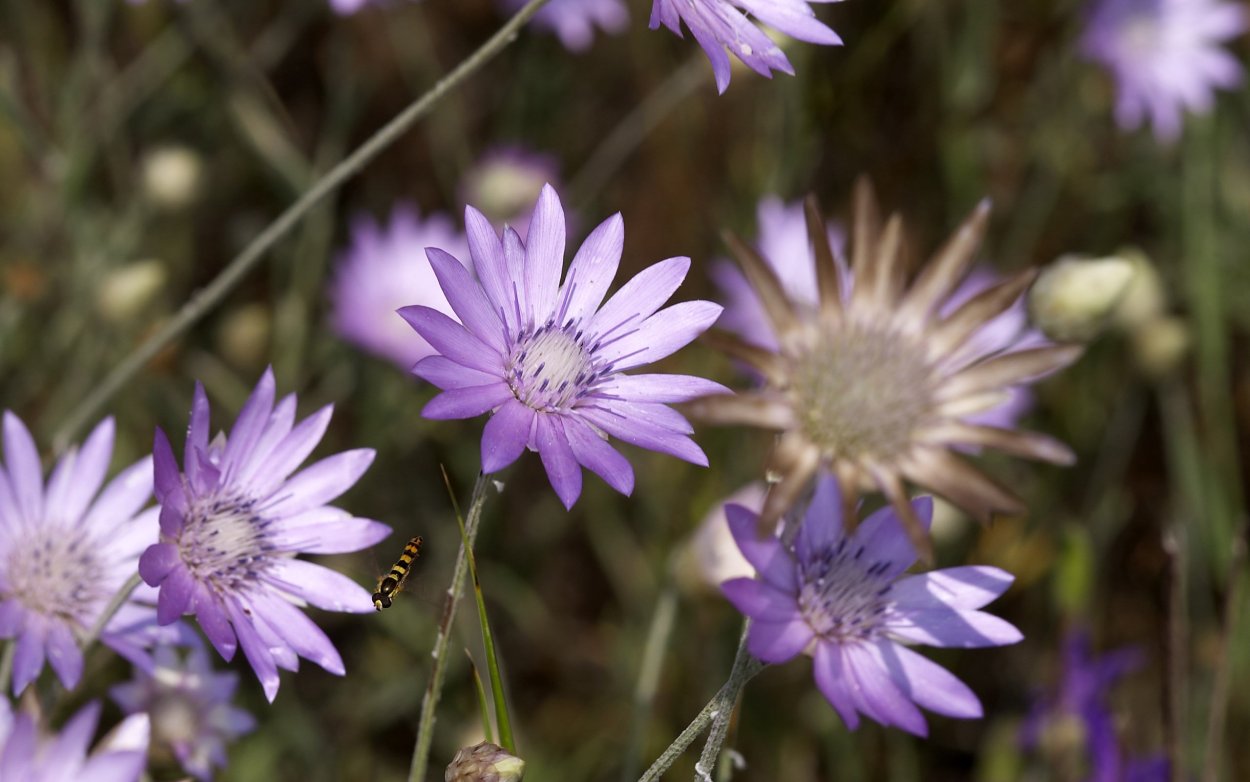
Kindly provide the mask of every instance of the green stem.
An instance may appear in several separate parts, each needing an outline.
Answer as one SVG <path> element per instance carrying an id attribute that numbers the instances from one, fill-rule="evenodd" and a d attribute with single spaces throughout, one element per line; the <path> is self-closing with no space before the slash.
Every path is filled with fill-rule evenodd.
<path id="1" fill-rule="evenodd" d="M 462 544 L 456 561 L 451 584 L 448 588 L 438 634 L 431 655 L 433 663 L 429 680 L 422 704 L 417 738 L 410 767 L 409 782 L 424 782 L 433 735 L 436 709 L 445 673 L 445 662 L 452 626 L 463 591 L 468 562 L 468 553 L 475 541 L 490 478 L 483 474 L 479 474 L 473 493 L 471 503 L 465 523 L 464 538 L 467 545 Z"/>
<path id="2" fill-rule="evenodd" d="M 122 360 L 66 418 L 54 437 L 54 447 L 60 452 L 82 427 L 144 366 L 162 349 L 220 303 L 226 296 L 281 238 L 286 236 L 313 207 L 341 186 L 405 133 L 446 95 L 493 58 L 515 39 L 517 32 L 548 0 L 530 1 L 478 49 L 423 95 L 406 108 L 318 181 L 241 251 L 211 283 L 190 298 L 164 326 Z"/>
<path id="3" fill-rule="evenodd" d="M 727 701 L 725 708 L 720 709 L 713 717 L 708 737 L 696 768 L 696 782 L 705 779 L 712 779 L 716 769 L 721 749 L 726 739 L 741 687 Z M 730 678 L 731 682 L 742 673 L 751 662 L 755 662 L 747 650 L 747 640 L 750 621 L 744 623 Z"/>
<path id="4" fill-rule="evenodd" d="M 666 648 L 674 626 L 677 612 L 677 594 L 676 587 L 671 578 L 663 585 L 655 607 L 645 644 L 633 700 L 633 715 L 629 741 L 621 776 L 622 782 L 635 778 L 647 723 L 658 687 Z"/>
<path id="5" fill-rule="evenodd" d="M 122 586 L 114 596 L 93 625 L 81 639 L 80 645 L 84 654 L 99 637 L 107 624 L 126 602 L 134 591 L 140 584 L 142 580 L 137 571 Z"/>
<path id="6" fill-rule="evenodd" d="M 17 643 L 17 639 L 15 638 L 7 643 L 3 653 L 0 657 L 0 696 L 7 695 L 10 687 L 10 683 L 16 651 Z"/>
<path id="7" fill-rule="evenodd" d="M 656 782 L 685 751 L 710 723 L 723 717 L 727 724 L 730 712 L 740 692 L 747 682 L 764 668 L 765 664 L 750 656 L 746 649 L 746 634 L 744 630 L 729 678 L 687 727 L 669 746 L 643 775 L 638 782 Z M 711 737 L 705 751 L 705 755 L 711 745 Z M 719 743 L 715 751 L 719 754 Z"/>

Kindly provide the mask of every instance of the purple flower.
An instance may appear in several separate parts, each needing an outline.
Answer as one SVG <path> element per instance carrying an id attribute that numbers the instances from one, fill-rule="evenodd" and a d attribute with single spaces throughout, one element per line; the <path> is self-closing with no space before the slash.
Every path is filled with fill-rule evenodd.
<path id="1" fill-rule="evenodd" d="M 555 33 L 566 48 L 574 52 L 585 52 L 592 45 L 595 26 L 610 34 L 619 34 L 627 27 L 629 20 L 628 8 L 622 0 L 550 0 L 532 17 L 534 26 Z M 519 10 L 528 0 L 505 0 L 504 5 L 511 13 Z"/>
<path id="2" fill-rule="evenodd" d="M 110 689 L 111 695 L 127 714 L 143 712 L 152 715 L 155 745 L 169 747 L 184 769 L 199 780 L 210 780 L 214 766 L 225 766 L 227 762 L 225 748 L 227 743 L 253 730 L 256 723 L 249 713 L 230 704 L 239 679 L 236 674 L 214 672 L 203 647 L 193 648 L 184 661 L 173 647 L 163 646 L 155 651 L 155 668 L 151 673 L 136 668 L 136 679 Z"/>
<path id="3" fill-rule="evenodd" d="M 907 648 L 904 643 L 966 648 L 1012 644 L 1023 638 L 1014 626 L 979 609 L 1003 593 L 1014 578 L 998 568 L 982 566 L 957 567 L 908 576 L 902 574 L 918 558 L 894 510 L 888 507 L 871 514 L 849 537 L 844 531 L 839 490 L 832 476 L 822 475 L 792 546 L 786 547 L 777 537 L 759 539 L 756 514 L 735 504 L 726 508 L 731 530 L 744 556 L 757 569 L 756 579 L 736 578 L 721 585 L 728 599 L 752 621 L 748 637 L 749 652 L 767 663 L 781 663 L 803 653 L 812 656 L 816 684 L 851 730 L 858 728 L 859 715 L 924 737 L 928 726 L 917 706 L 954 718 L 982 717 L 982 705 L 969 688 L 946 670 Z M 931 498 L 913 500 L 913 510 L 927 527 L 933 511 Z"/>
<path id="4" fill-rule="evenodd" d="M 58 735 L 49 735 L 40 729 L 34 716 L 25 711 L 14 714 L 7 699 L 0 698 L 0 779 L 28 782 L 137 782 L 144 770 L 149 737 L 149 717 L 145 714 L 132 715 L 119 724 L 97 747 L 95 752 L 88 755 L 88 748 L 99 718 L 100 704 L 92 701 L 66 723 Z"/>
<path id="5" fill-rule="evenodd" d="M 359 449 L 332 455 L 292 474 L 321 440 L 332 414 L 329 405 L 295 425 L 296 396 L 288 395 L 275 404 L 275 383 L 272 369 L 266 371 L 230 431 L 209 441 L 209 406 L 203 387 L 197 382 L 181 471 L 165 433 L 157 428 L 154 447 L 155 489 L 160 507 L 160 542 L 149 547 L 140 558 L 139 572 L 149 585 L 159 586 L 158 620 L 170 624 L 184 613 L 193 613 L 216 649 L 228 661 L 240 645 L 271 702 L 279 688 L 278 668 L 297 670 L 299 656 L 313 661 L 340 676 L 345 671 L 338 652 L 319 627 L 298 609 L 307 603 L 325 610 L 365 613 L 373 610 L 369 592 L 337 572 L 295 557 L 300 552 L 324 554 L 356 551 L 371 546 L 389 534 L 389 527 L 326 505 L 353 485 L 373 460 L 373 450 Z"/>
<path id="6" fill-rule="evenodd" d="M 1143 666 L 1144 656 L 1138 648 L 1130 647 L 1122 648 L 1097 657 L 1093 656 L 1089 633 L 1084 628 L 1068 631 L 1063 644 L 1063 675 L 1056 693 L 1037 701 L 1022 729 L 1021 740 L 1025 748 L 1035 748 L 1045 744 L 1052 750 L 1062 753 L 1072 752 L 1080 756 L 1077 766 L 1089 768 L 1088 782 L 1166 782 L 1170 776 L 1166 758 L 1154 757 L 1131 759 L 1127 757 L 1117 735 L 1116 724 L 1110 705 L 1110 692 L 1116 681 Z M 1062 737 L 1080 736 L 1080 746 L 1072 746 L 1065 741 L 1048 739 L 1047 734 Z M 1065 730 L 1064 726 L 1075 719 L 1081 727 L 1076 731 Z"/>
<path id="7" fill-rule="evenodd" d="M 680 26 L 683 22 L 707 54 L 712 65 L 719 92 L 723 94 L 730 82 L 731 66 L 726 49 L 759 74 L 770 79 L 772 70 L 794 75 L 793 67 L 780 48 L 761 30 L 748 21 L 746 13 L 796 39 L 816 44 L 839 45 L 843 42 L 836 33 L 817 19 L 808 3 L 815 2 L 832 2 L 836 0 L 654 0 L 649 28 L 656 29 L 662 24 L 678 36 L 682 35 Z"/>
<path id="8" fill-rule="evenodd" d="M 1149 119 L 1160 142 L 1174 141 L 1180 134 L 1184 109 L 1200 114 L 1211 111 L 1215 89 L 1230 89 L 1242 83 L 1242 66 L 1219 44 L 1247 30 L 1247 18 L 1242 5 L 1218 0 L 1095 0 L 1080 46 L 1084 56 L 1107 66 L 1117 84 L 1115 115 L 1121 129 L 1134 129 Z"/>
<path id="9" fill-rule="evenodd" d="M 13 690 L 18 695 L 40 674 L 47 660 L 67 690 L 77 686 L 84 665 L 78 637 L 93 626 L 111 599 L 136 570 L 140 552 L 157 537 L 157 509 L 140 510 L 152 497 L 152 462 L 148 456 L 121 472 L 101 490 L 112 455 L 114 435 L 113 419 L 105 419 L 92 432 L 81 449 L 71 448 L 57 463 L 45 487 L 38 450 L 28 430 L 14 413 L 4 412 L 4 465 L 0 467 L 0 624 L 0 638 L 17 638 L 13 672 Z M 158 640 L 175 641 L 180 628 L 157 629 L 154 591 L 141 586 L 107 625 L 101 640 L 137 665 L 151 665 L 144 649 Z"/>
<path id="10" fill-rule="evenodd" d="M 686 276 L 690 261 L 683 257 L 667 259 L 641 272 L 600 307 L 621 258 L 624 228 L 618 213 L 593 230 L 573 259 L 561 287 L 566 238 L 564 213 L 554 189 L 545 185 L 535 207 L 528 244 L 507 227 L 502 242 L 482 213 L 467 207 L 466 223 L 476 279 L 454 257 L 439 249 L 427 250 L 435 273 L 461 323 L 427 306 L 404 307 L 400 312 L 413 328 L 442 353 L 420 361 L 413 373 L 444 390 L 424 407 L 423 416 L 435 419 L 469 418 L 491 412 L 481 443 L 482 469 L 491 474 L 511 464 L 527 447 L 539 453 L 555 491 L 567 509 L 582 491 L 581 465 L 601 476 L 613 489 L 629 495 L 635 478 L 627 460 L 607 443 L 608 435 L 705 466 L 707 457 L 688 436 L 693 430 L 685 419 L 665 404 L 726 391 L 721 385 L 695 376 L 622 373 L 671 355 L 709 327 L 722 309 L 707 301 L 682 302 L 657 312 Z"/>
<path id="11" fill-rule="evenodd" d="M 457 230 L 448 215 L 431 213 L 422 218 L 417 209 L 409 205 L 400 205 L 394 209 L 388 226 L 380 226 L 367 216 L 359 216 L 353 221 L 351 245 L 339 256 L 330 295 L 333 305 L 332 318 L 335 330 L 349 341 L 408 370 L 419 360 L 436 351 L 423 340 L 416 338 L 395 311 L 400 307 L 413 304 L 424 304 L 451 315 L 450 307 L 435 278 L 424 251 L 429 245 L 444 248 L 461 258 L 466 256 L 467 246 L 463 233 Z"/>
<path id="12" fill-rule="evenodd" d="M 526 238 L 535 200 L 546 183 L 557 182 L 559 165 L 553 156 L 513 144 L 497 146 L 486 151 L 463 177 L 458 189 L 461 201 L 475 206 L 495 225 L 510 225 L 524 242 Z"/>

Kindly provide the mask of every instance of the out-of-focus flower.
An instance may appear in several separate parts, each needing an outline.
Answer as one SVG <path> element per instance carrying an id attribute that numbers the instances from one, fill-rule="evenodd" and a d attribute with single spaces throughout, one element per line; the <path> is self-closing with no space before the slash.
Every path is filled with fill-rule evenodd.
<path id="1" fill-rule="evenodd" d="M 141 551 L 158 537 L 157 509 L 140 510 L 152 498 L 152 458 L 145 457 L 103 485 L 113 451 L 114 423 L 110 417 L 97 425 L 81 448 L 71 448 L 57 463 L 45 485 L 38 451 L 28 430 L 14 413 L 4 412 L 4 464 L 0 469 L 0 592 L 0 637 L 16 639 L 12 685 L 18 695 L 40 674 L 47 660 L 67 690 L 76 687 L 84 668 L 79 638 L 95 624 L 112 598 L 135 571 Z M 157 629 L 154 591 L 141 586 L 107 624 L 100 640 L 139 666 L 151 666 L 145 649 L 159 640 L 177 641 L 184 628 Z"/>
<path id="2" fill-rule="evenodd" d="M 754 576 L 754 569 L 742 555 L 730 531 L 724 508 L 730 503 L 758 513 L 762 507 L 767 489 L 763 482 L 753 482 L 743 487 L 714 506 L 679 552 L 675 562 L 676 576 L 683 585 L 699 591 L 716 591 L 723 582 L 733 578 Z"/>
<path id="3" fill-rule="evenodd" d="M 150 586 L 159 586 L 158 620 L 169 624 L 185 613 L 193 613 L 216 649 L 229 661 L 240 645 L 271 702 L 279 686 L 278 668 L 297 670 L 299 656 L 310 660 L 340 676 L 345 669 L 336 649 L 320 628 L 298 609 L 307 603 L 325 610 L 364 613 L 374 610 L 367 590 L 341 574 L 295 557 L 300 552 L 324 554 L 356 551 L 375 544 L 391 532 L 387 526 L 326 505 L 356 483 L 375 455 L 371 449 L 358 449 L 329 456 L 292 475 L 322 438 L 333 411 L 327 406 L 295 425 L 296 396 L 288 395 L 276 404 L 273 371 L 267 369 L 228 435 L 209 440 L 209 404 L 202 385 L 196 386 L 181 470 L 165 432 L 157 428 L 154 449 L 155 492 L 160 506 L 160 542 L 149 546 L 139 560 L 139 573 Z"/>
<path id="4" fill-rule="evenodd" d="M 824 221 L 813 202 L 807 206 L 809 236 L 815 249 L 817 305 L 807 305 L 788 296 L 772 267 L 753 249 L 733 238 L 730 242 L 767 315 L 779 347 L 773 351 L 723 333 L 717 339 L 727 352 L 751 366 L 765 381 L 765 386 L 741 394 L 700 400 L 688 407 L 695 415 L 712 422 L 756 426 L 781 432 L 769 470 L 780 476 L 760 515 L 766 531 L 797 501 L 822 465 L 834 471 L 849 501 L 858 491 L 881 490 L 902 518 L 917 549 L 929 560 L 930 544 L 907 500 L 906 480 L 935 491 L 985 522 L 996 512 L 1022 512 L 1021 500 L 957 455 L 962 451 L 986 448 L 1067 465 L 1073 458 L 1069 448 L 1042 434 L 979 423 L 972 418 L 1002 405 L 1014 390 L 1071 362 L 1080 354 L 1080 347 L 1048 345 L 1024 349 L 1020 339 L 982 341 L 981 333 L 1015 304 L 1034 277 L 1028 270 L 981 291 L 950 312 L 942 308 L 965 278 L 989 215 L 984 202 L 909 285 L 905 282 L 901 259 L 902 223 L 896 215 L 881 230 L 870 185 L 862 181 L 856 190 L 851 268 L 854 285 L 843 285 Z"/>
<path id="5" fill-rule="evenodd" d="M 522 241 L 526 240 L 534 203 L 545 184 L 558 182 L 559 166 L 553 156 L 533 151 L 518 145 L 505 145 L 492 148 L 483 153 L 475 165 L 464 175 L 459 188 L 461 200 L 479 210 L 494 224 L 511 226 Z"/>
<path id="6" fill-rule="evenodd" d="M 1143 656 L 1140 650 L 1129 646 L 1094 658 L 1088 631 L 1078 628 L 1067 633 L 1063 643 L 1063 669 L 1061 682 L 1054 693 L 1037 701 L 1022 729 L 1020 738 L 1025 748 L 1045 750 L 1055 760 L 1074 767 L 1087 769 L 1086 782 L 1166 782 L 1169 778 L 1169 765 L 1164 757 L 1129 758 L 1119 740 L 1110 703 L 1110 691 L 1118 680 L 1142 666 Z"/>
<path id="7" fill-rule="evenodd" d="M 533 26 L 554 32 L 565 47 L 574 52 L 583 52 L 589 49 L 593 41 L 595 26 L 610 34 L 619 34 L 625 30 L 629 22 L 629 12 L 623 0 L 550 0 L 532 17 Z M 511 12 L 519 10 L 529 0 L 504 0 L 505 7 Z"/>
<path id="8" fill-rule="evenodd" d="M 835 32 L 817 19 L 809 3 L 831 2 L 835 0 L 654 0 L 649 28 L 656 29 L 662 24 L 680 37 L 683 22 L 706 53 L 711 63 L 719 92 L 723 94 L 730 82 L 731 66 L 727 50 L 760 75 L 770 78 L 773 70 L 793 75 L 793 67 L 779 46 L 747 18 L 747 14 L 789 36 L 810 43 L 838 46 L 843 42 Z"/>
<path id="9" fill-rule="evenodd" d="M 214 336 L 218 353 L 236 367 L 254 369 L 265 365 L 270 354 L 270 344 L 273 322 L 270 306 L 260 301 L 254 301 L 233 307 L 223 315 L 215 330 Z"/>
<path id="10" fill-rule="evenodd" d="M 203 164 L 201 157 L 195 150 L 183 145 L 173 144 L 156 148 L 144 155 L 141 165 L 143 189 L 150 201 L 163 209 L 176 210 L 189 205 L 199 193 L 202 180 Z"/>
<path id="11" fill-rule="evenodd" d="M 1080 46 L 1085 57 L 1103 64 L 1111 73 L 1117 87 L 1115 118 L 1122 129 L 1132 129 L 1151 121 L 1156 138 L 1167 143 L 1180 136 L 1184 111 L 1207 114 L 1213 106 L 1215 89 L 1230 89 L 1242 83 L 1243 69 L 1234 57 L 1220 47 L 1221 43 L 1244 32 L 1248 26 L 1245 10 L 1240 4 L 1218 0 L 1095 0 Z"/>
<path id="12" fill-rule="evenodd" d="M 485 217 L 473 207 L 466 208 L 466 226 L 476 279 L 452 255 L 434 247 L 428 251 L 430 262 L 460 322 L 426 306 L 405 307 L 399 312 L 440 354 L 419 361 L 413 373 L 444 390 L 424 407 L 423 416 L 435 419 L 471 418 L 490 412 L 481 443 L 482 471 L 491 474 L 513 463 L 527 447 L 539 453 L 556 494 L 567 508 L 581 495 L 583 465 L 624 495 L 632 491 L 635 476 L 629 462 L 606 442 L 609 436 L 706 466 L 706 455 L 688 436 L 693 430 L 685 419 L 666 405 L 728 390 L 700 377 L 660 374 L 626 375 L 624 371 L 662 359 L 689 343 L 714 322 L 722 307 L 707 301 L 683 302 L 658 311 L 688 273 L 689 258 L 671 258 L 642 271 L 600 307 L 617 269 L 623 248 L 623 221 L 618 213 L 596 227 L 578 250 L 561 285 L 566 236 L 564 211 L 554 190 L 545 185 L 536 205 L 527 244 L 509 227 L 501 240 Z"/>
<path id="13" fill-rule="evenodd" d="M 1062 341 L 1088 341 L 1098 334 L 1106 324 L 1134 278 L 1134 266 L 1130 261 L 1116 256 L 1094 259 L 1075 256 L 1062 256 L 1042 271 L 1028 295 L 1029 311 L 1038 327 L 1051 338 Z"/>
<path id="14" fill-rule="evenodd" d="M 14 713 L 7 699 L 0 698 L 0 779 L 29 782 L 138 782 L 145 767 L 150 728 L 148 714 L 138 714 L 128 717 L 97 745 L 95 752 L 88 754 L 88 748 L 99 718 L 100 704 L 95 702 L 88 704 L 66 723 L 59 734 L 48 734 L 41 729 L 33 715 L 25 711 Z"/>
<path id="15" fill-rule="evenodd" d="M 760 201 L 757 208 L 758 237 L 756 245 L 760 255 L 771 268 L 790 301 L 807 313 L 814 313 L 819 307 L 815 256 L 807 232 L 802 202 L 783 203 L 779 198 L 769 197 Z M 756 291 L 738 266 L 722 259 L 713 267 L 712 274 L 725 296 L 725 311 L 717 323 L 719 327 L 736 334 L 749 344 L 773 351 L 778 350 L 778 341 L 771 322 Z M 999 315 L 990 319 L 971 335 L 966 349 L 969 353 L 986 356 L 1040 346 L 1046 342 L 1038 332 L 1028 329 L 1025 298 L 1021 296 Z M 1032 398 L 1027 389 L 1018 386 L 1009 389 L 1002 403 L 963 418 L 967 423 L 1010 428 L 1031 408 Z M 976 295 L 1003 281 L 1002 277 L 988 267 L 978 266 L 938 305 L 938 314 L 944 318 Z M 844 300 L 848 299 L 854 280 L 845 259 L 845 232 L 839 224 L 830 220 L 826 226 Z"/>
<path id="16" fill-rule="evenodd" d="M 155 667 L 150 673 L 137 668 L 134 680 L 110 689 L 111 696 L 127 714 L 146 713 L 152 716 L 155 745 L 168 747 L 186 771 L 202 781 L 211 779 L 214 766 L 225 767 L 227 760 L 225 748 L 228 743 L 254 729 L 256 722 L 249 713 L 230 704 L 239 679 L 235 673 L 215 673 L 203 648 L 192 648 L 184 661 L 173 647 L 164 646 L 155 650 Z"/>
<path id="17" fill-rule="evenodd" d="M 732 504 L 726 510 L 733 536 L 758 576 L 731 580 L 721 586 L 729 600 L 752 621 L 747 640 L 749 652 L 767 663 L 782 663 L 804 653 L 812 657 L 816 684 L 852 731 L 858 727 L 860 713 L 878 723 L 927 736 L 927 724 L 917 706 L 954 718 L 980 718 L 983 709 L 976 695 L 951 673 L 908 648 L 904 643 L 963 648 L 997 646 L 1018 642 L 1023 637 L 1014 626 L 979 609 L 1003 593 L 1013 581 L 1011 574 L 989 566 L 966 566 L 904 576 L 917 557 L 894 511 L 888 507 L 871 514 L 849 537 L 844 530 L 838 484 L 831 476 L 821 477 L 793 544 L 786 547 L 776 535 L 760 539 L 756 514 Z M 923 497 L 911 503 L 914 514 L 927 528 L 933 501 Z"/>
<path id="18" fill-rule="evenodd" d="M 510 754 L 501 747 L 489 742 L 482 742 L 474 746 L 461 748 L 457 753 L 445 771 L 445 782 L 520 782 L 524 775 L 526 765 L 523 760 Z"/>
<path id="19" fill-rule="evenodd" d="M 350 247 L 339 254 L 334 279 L 329 292 L 333 307 L 332 322 L 340 335 L 364 349 L 408 370 L 419 360 L 436 351 L 412 331 L 395 312 L 402 306 L 423 304 L 452 316 L 451 310 L 424 253 L 428 246 L 443 248 L 457 257 L 467 257 L 467 244 L 463 233 L 456 229 L 451 219 L 442 213 L 430 213 L 423 218 L 413 206 L 399 205 L 393 211 L 388 226 L 380 226 L 367 216 L 359 216 L 353 221 Z"/>
<path id="20" fill-rule="evenodd" d="M 158 260 L 143 260 L 112 270 L 103 280 L 96 294 L 96 307 L 103 317 L 114 322 L 124 322 L 139 313 L 154 297 L 166 281 L 165 266 Z"/>

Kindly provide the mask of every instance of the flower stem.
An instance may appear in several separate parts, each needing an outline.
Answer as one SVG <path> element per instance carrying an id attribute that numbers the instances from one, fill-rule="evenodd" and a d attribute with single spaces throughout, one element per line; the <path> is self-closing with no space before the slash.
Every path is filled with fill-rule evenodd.
<path id="1" fill-rule="evenodd" d="M 656 782 L 661 776 L 705 729 L 709 724 L 723 719 L 724 724 L 717 739 L 717 726 L 713 723 L 713 731 L 704 750 L 704 756 L 711 750 L 714 761 L 723 741 L 732 708 L 745 684 L 764 668 L 765 664 L 751 656 L 746 649 L 746 631 L 745 626 L 729 678 L 708 703 L 644 774 L 638 782 Z M 703 768 L 703 761 L 701 757 L 699 768 Z"/>
<path id="2" fill-rule="evenodd" d="M 5 646 L 4 652 L 0 658 L 0 696 L 7 694 L 9 690 L 11 677 L 15 658 L 17 642 L 17 638 L 12 638 Z"/>
<path id="3" fill-rule="evenodd" d="M 447 591 L 438 633 L 431 655 L 433 663 L 427 688 L 423 698 L 417 736 L 410 768 L 409 782 L 424 782 L 432 740 L 436 709 L 445 672 L 444 665 L 452 626 L 463 591 L 468 561 L 468 550 L 474 544 L 485 500 L 489 479 L 486 475 L 479 473 L 464 526 L 464 543 L 460 548 L 453 573 L 451 584 Z"/>
<path id="4" fill-rule="evenodd" d="M 658 688 L 665 650 L 674 627 L 677 613 L 677 595 L 676 586 L 670 576 L 663 585 L 655 607 L 645 643 L 637 683 L 634 691 L 632 724 L 621 778 L 622 782 L 627 782 L 636 776 L 647 724 Z"/>
<path id="5" fill-rule="evenodd" d="M 488 62 L 514 40 L 517 32 L 548 0 L 531 0 L 477 50 L 320 179 L 240 252 L 212 282 L 190 298 L 166 324 L 123 359 L 65 419 L 54 436 L 54 447 L 60 452 L 85 424 L 157 353 L 221 302 L 252 268 L 321 201 L 341 186 L 430 112 L 439 100 Z"/>
<path id="6" fill-rule="evenodd" d="M 726 739 L 733 714 L 742 686 L 727 699 L 725 708 L 719 709 L 712 719 L 708 737 L 696 768 L 696 780 L 713 778 L 721 749 Z M 753 659 L 746 648 L 750 619 L 744 623 L 730 678 L 732 682 Z"/>
<path id="7" fill-rule="evenodd" d="M 141 578 L 136 571 L 122 586 L 114 596 L 80 642 L 81 648 L 84 654 L 100 636 L 105 626 L 121 608 L 141 582 Z"/>

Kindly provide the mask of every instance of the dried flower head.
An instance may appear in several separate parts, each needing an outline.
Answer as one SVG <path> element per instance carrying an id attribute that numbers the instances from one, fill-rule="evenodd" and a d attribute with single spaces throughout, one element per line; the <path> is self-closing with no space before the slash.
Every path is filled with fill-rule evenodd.
<path id="1" fill-rule="evenodd" d="M 522 759 L 512 755 L 496 744 L 485 741 L 473 746 L 461 748 L 448 766 L 445 772 L 445 782 L 520 782 L 523 778 L 526 764 Z"/>
<path id="2" fill-rule="evenodd" d="M 1081 349 L 1070 346 L 998 346 L 989 353 L 975 334 L 1015 304 L 1035 276 L 1026 270 L 973 296 L 952 311 L 943 313 L 941 306 L 966 277 L 989 215 L 983 202 L 909 285 L 904 280 L 901 219 L 895 214 L 882 230 L 870 186 L 863 180 L 856 188 L 852 234 L 851 285 L 840 278 L 825 224 L 813 200 L 807 204 L 808 233 L 816 255 L 817 306 L 806 307 L 787 296 L 772 267 L 753 249 L 731 235 L 728 240 L 770 319 L 778 348 L 769 350 L 725 334 L 715 339 L 727 352 L 751 366 L 766 381 L 763 387 L 736 395 L 699 400 L 690 407 L 696 415 L 713 422 L 759 426 L 781 433 L 769 469 L 781 478 L 768 497 L 760 517 L 763 530 L 770 530 L 784 511 L 798 500 L 822 465 L 834 471 L 849 503 L 858 491 L 880 490 L 897 510 L 921 555 L 930 560 L 928 539 L 907 502 L 906 481 L 941 494 L 983 521 L 996 512 L 1021 512 L 1021 500 L 959 456 L 958 451 L 989 449 L 1065 465 L 1073 460 L 1067 447 L 1044 435 L 969 421 L 971 416 L 1001 405 L 1011 390 L 1074 361 Z"/>

